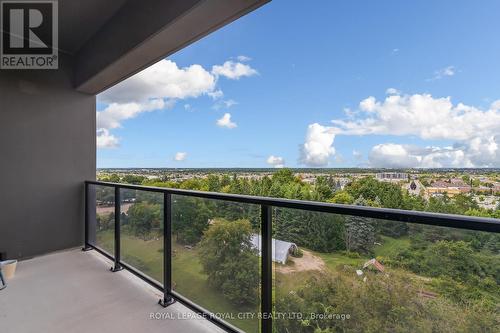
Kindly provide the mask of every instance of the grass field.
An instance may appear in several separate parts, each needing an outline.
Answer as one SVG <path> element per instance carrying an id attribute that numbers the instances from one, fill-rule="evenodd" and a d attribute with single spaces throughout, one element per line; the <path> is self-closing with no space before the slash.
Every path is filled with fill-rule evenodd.
<path id="1" fill-rule="evenodd" d="M 385 236 L 381 236 L 382 240 L 381 245 L 374 247 L 375 256 L 381 256 L 390 257 L 396 255 L 403 250 L 408 248 L 410 245 L 410 241 L 407 237 L 399 238 L 394 238 Z"/>
<path id="2" fill-rule="evenodd" d="M 199 261 L 199 254 L 196 248 L 189 250 L 185 248 L 181 245 L 173 242 L 173 252 L 172 271 L 173 287 L 175 291 L 179 293 L 210 311 L 214 313 L 233 313 L 236 317 L 238 312 L 255 312 L 256 308 L 238 308 L 226 300 L 221 293 L 209 286 L 207 282 L 207 277 L 202 271 L 202 267 Z M 163 239 L 146 241 L 128 234 L 124 229 L 121 235 L 121 252 L 122 260 L 131 265 L 155 279 L 161 282 L 163 281 Z M 259 321 L 256 319 L 236 319 L 224 318 L 225 320 L 247 332 L 258 332 Z M 114 234 L 112 230 L 108 230 L 97 234 L 97 242 L 99 246 L 112 252 L 114 239 Z"/>
<path id="3" fill-rule="evenodd" d="M 174 290 L 196 303 L 214 313 L 232 313 L 236 316 L 238 312 L 255 312 L 257 308 L 238 308 L 226 300 L 222 294 L 208 285 L 207 277 L 202 271 L 202 267 L 199 261 L 200 254 L 196 247 L 189 249 L 173 241 L 173 286 Z M 123 260 L 153 278 L 161 282 L 163 281 L 163 242 L 162 238 L 144 241 L 127 233 L 126 228 L 121 235 L 121 247 Z M 309 278 L 317 273 L 317 271 L 304 271 L 289 274 L 275 273 L 273 295 L 287 293 L 293 290 L 297 290 Z M 311 251 L 314 255 L 319 257 L 324 261 L 327 271 L 333 272 L 345 265 L 360 268 L 369 257 L 352 258 L 341 253 L 320 253 Z M 409 246 L 410 241 L 404 238 L 398 239 L 383 237 L 381 244 L 375 247 L 375 256 L 387 256 L 392 255 Z M 228 322 L 248 332 L 258 332 L 259 321 L 255 319 L 248 320 L 224 318 Z M 98 233 L 97 244 L 112 253 L 114 232 L 111 230 Z"/>

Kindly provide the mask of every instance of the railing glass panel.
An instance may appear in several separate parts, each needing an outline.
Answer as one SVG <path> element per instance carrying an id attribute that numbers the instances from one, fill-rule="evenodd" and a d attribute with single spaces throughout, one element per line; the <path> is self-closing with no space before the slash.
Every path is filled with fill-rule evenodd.
<path id="1" fill-rule="evenodd" d="M 172 200 L 172 257 L 173 290 L 218 316 L 223 320 L 246 332 L 259 332 L 260 276 L 260 211 L 259 206 L 255 205 L 173 195 Z"/>
<path id="2" fill-rule="evenodd" d="M 163 219 L 163 194 L 159 193 L 129 189 L 121 189 L 120 197 L 121 201 L 121 214 L 120 218 L 121 230 L 120 236 L 121 246 L 121 258 L 124 263 L 129 265 L 159 282 L 163 283 L 163 228 L 164 224 Z"/>
<path id="3" fill-rule="evenodd" d="M 335 332 L 339 331 L 366 332 L 402 332 L 419 331 L 453 332 L 464 331 L 473 332 L 494 331 L 498 323 L 498 305 L 500 301 L 500 234 L 369 218 L 314 212 L 292 209 L 275 208 L 274 213 L 274 236 L 277 249 L 287 255 L 286 261 L 274 262 L 274 307 L 275 313 L 274 332 Z"/>
<path id="4" fill-rule="evenodd" d="M 111 186 L 89 185 L 88 188 L 88 203 L 89 239 L 90 244 L 100 248 L 112 256 L 114 255 L 114 236 L 115 214 L 115 188 Z"/>

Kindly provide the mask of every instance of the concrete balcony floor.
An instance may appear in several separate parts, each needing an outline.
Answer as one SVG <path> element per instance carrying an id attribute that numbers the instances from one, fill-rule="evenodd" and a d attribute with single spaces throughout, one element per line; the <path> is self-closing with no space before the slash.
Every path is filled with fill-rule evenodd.
<path id="1" fill-rule="evenodd" d="M 176 303 L 167 308 L 163 308 L 156 303 L 161 297 L 161 293 L 130 273 L 124 270 L 114 273 L 110 272 L 111 262 L 94 251 L 85 252 L 75 249 L 38 257 L 18 263 L 16 276 L 8 282 L 8 287 L 0 292 L 0 332 L 5 333 L 44 332 L 60 333 L 75 332 L 118 332 L 122 333 L 131 332 L 173 332 L 177 333 L 212 332 L 224 332 L 205 319 L 193 317 L 194 313 L 180 303 Z M 150 319 L 151 314 L 164 313 L 163 319 Z"/>

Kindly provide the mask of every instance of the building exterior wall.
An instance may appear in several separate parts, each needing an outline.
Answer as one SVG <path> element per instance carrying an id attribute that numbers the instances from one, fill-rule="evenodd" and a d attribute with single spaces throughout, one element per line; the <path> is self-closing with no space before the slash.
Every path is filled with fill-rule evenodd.
<path id="1" fill-rule="evenodd" d="M 95 127 L 95 96 L 76 92 L 73 87 L 72 59 L 60 54 L 59 70 L 0 70 L 0 248 L 0 252 L 4 252 L 9 258 L 23 258 L 80 245 L 83 237 L 84 200 L 83 185 L 84 180 L 95 178 L 96 162 Z"/>
<path id="2" fill-rule="evenodd" d="M 407 181 L 408 179 L 408 175 L 407 173 L 397 172 L 386 172 L 382 173 L 377 173 L 375 178 L 381 181 Z"/>
<path id="3" fill-rule="evenodd" d="M 428 196 L 438 195 L 440 194 L 444 195 L 445 194 L 450 197 L 451 197 L 459 194 L 463 192 L 457 187 L 427 187 L 426 191 L 427 191 Z"/>

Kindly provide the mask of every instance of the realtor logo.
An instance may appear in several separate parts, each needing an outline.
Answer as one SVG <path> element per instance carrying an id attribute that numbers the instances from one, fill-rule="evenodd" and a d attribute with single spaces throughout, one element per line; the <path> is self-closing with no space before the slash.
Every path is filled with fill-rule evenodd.
<path id="1" fill-rule="evenodd" d="M 0 2 L 1 12 L 1 27 L 2 31 L 0 45 L 0 69 L 58 69 L 58 30 L 57 1 L 19 1 L 5 0 Z"/>

